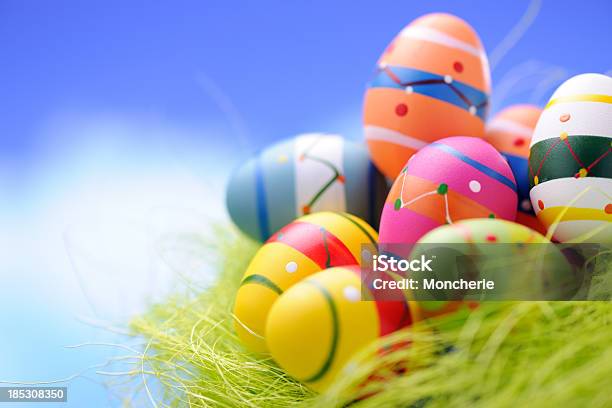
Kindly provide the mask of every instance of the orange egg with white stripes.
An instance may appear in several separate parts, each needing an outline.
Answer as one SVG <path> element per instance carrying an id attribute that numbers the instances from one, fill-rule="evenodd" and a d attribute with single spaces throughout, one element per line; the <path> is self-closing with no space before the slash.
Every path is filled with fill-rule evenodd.
<path id="1" fill-rule="evenodd" d="M 529 182 L 528 167 L 529 147 L 534 129 L 543 109 L 536 106 L 527 104 L 520 104 L 507 107 L 500 112 L 487 124 L 485 140 L 495 147 L 506 159 L 512 171 L 517 184 L 518 204 L 516 222 L 544 234 L 546 230 L 535 216 L 529 197 Z"/>
<path id="2" fill-rule="evenodd" d="M 488 108 L 490 88 L 490 76 L 487 57 L 478 35 L 468 23 L 451 14 L 435 13 L 420 17 L 404 28 L 389 45 L 378 61 L 377 71 L 370 83 L 365 95 L 363 116 L 365 135 L 374 164 L 389 178 L 395 178 L 411 155 L 427 144 L 444 137 L 463 135 L 478 137 L 484 136 L 485 121 Z"/>
<path id="3" fill-rule="evenodd" d="M 540 117 L 535 129 L 530 148 L 529 165 L 530 198 L 538 218 L 558 242 L 579 242 L 612 243 L 612 77 L 599 74 L 581 74 L 566 81 L 555 91 Z"/>
<path id="4" fill-rule="evenodd" d="M 267 350 L 264 333 L 268 312 L 279 296 L 296 283 L 317 272 L 330 267 L 360 264 L 362 244 L 375 245 L 378 237 L 376 232 L 364 221 L 352 215 L 344 213 L 320 212 L 301 217 L 286 226 L 272 236 L 257 252 L 246 271 L 236 297 L 234 309 L 234 326 L 241 341 L 252 351 L 263 352 Z"/>
<path id="5" fill-rule="evenodd" d="M 271 308 L 266 327 L 266 339 L 272 358 L 292 376 L 317 391 L 323 391 L 341 374 L 347 363 L 355 354 L 380 337 L 411 324 L 410 312 L 406 301 L 388 301 L 362 300 L 360 270 L 359 265 L 327 269 L 315 274 L 293 286 L 282 295 Z"/>

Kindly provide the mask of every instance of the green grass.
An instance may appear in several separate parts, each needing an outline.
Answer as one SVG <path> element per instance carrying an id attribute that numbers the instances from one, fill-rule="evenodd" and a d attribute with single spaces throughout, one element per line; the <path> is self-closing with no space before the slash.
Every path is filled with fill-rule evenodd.
<path id="1" fill-rule="evenodd" d="M 344 375 L 324 394 L 317 395 L 288 376 L 268 358 L 248 353 L 241 345 L 233 331 L 231 314 L 234 295 L 246 266 L 257 248 L 255 244 L 231 233 L 221 233 L 222 240 L 214 244 L 219 252 L 218 279 L 214 285 L 192 296 L 177 296 L 152 308 L 149 313 L 134 320 L 131 325 L 133 333 L 145 339 L 148 345 L 142 362 L 149 381 L 158 381 L 163 391 L 158 405 L 233 407 L 342 406 L 352 403 L 356 407 L 398 406 L 407 407 L 443 407 L 454 406 L 497 407 L 536 406 L 565 407 L 582 406 L 597 407 L 612 406 L 612 303 L 605 301 L 488 303 L 469 314 L 458 314 L 420 325 L 417 329 L 394 333 L 360 354 L 346 367 Z M 609 298 L 610 278 L 610 255 L 606 254 L 598 264 L 602 273 L 595 279 L 603 283 L 592 295 L 596 299 Z M 395 351 L 382 354 L 379 350 L 393 345 Z"/>

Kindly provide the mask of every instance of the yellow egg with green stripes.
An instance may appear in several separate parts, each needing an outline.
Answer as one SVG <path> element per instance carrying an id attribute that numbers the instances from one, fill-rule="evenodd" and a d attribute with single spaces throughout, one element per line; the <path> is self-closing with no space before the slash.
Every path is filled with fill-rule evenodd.
<path id="1" fill-rule="evenodd" d="M 363 244 L 375 245 L 377 241 L 377 234 L 365 221 L 347 213 L 319 212 L 298 218 L 276 233 L 261 247 L 251 262 L 244 276 L 236 297 L 234 309 L 234 326 L 241 341 L 252 351 L 263 352 L 267 350 L 264 334 L 267 317 L 270 309 L 280 295 L 292 286 L 310 275 L 330 267 L 359 264 L 361 259 L 361 248 Z"/>
<path id="2" fill-rule="evenodd" d="M 279 297 L 270 310 L 266 326 L 266 340 L 272 357 L 288 374 L 317 391 L 325 390 L 342 372 L 346 365 L 354 355 L 380 337 L 411 324 L 411 319 L 407 302 L 390 301 L 361 300 L 360 266 L 348 266 L 327 269 L 315 274 L 292 287 Z"/>

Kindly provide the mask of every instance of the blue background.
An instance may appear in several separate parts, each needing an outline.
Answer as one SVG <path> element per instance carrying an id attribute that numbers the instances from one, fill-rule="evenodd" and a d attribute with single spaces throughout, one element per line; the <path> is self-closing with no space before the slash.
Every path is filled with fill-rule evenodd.
<path id="1" fill-rule="evenodd" d="M 538 8 L 539 2 L 509 1 L 244 1 L 179 1 L 175 2 L 115 1 L 5 1 L 0 2 L 0 245 L 0 317 L 0 380 L 41 381 L 67 377 L 116 353 L 107 348 L 63 349 L 66 344 L 106 340 L 110 335 L 76 320 L 74 316 L 89 316 L 117 323 L 117 308 L 129 315 L 153 299 L 144 289 L 134 303 L 126 306 L 106 300 L 108 293 L 146 278 L 146 253 L 139 254 L 152 208 L 222 217 L 222 186 L 231 167 L 258 149 L 274 141 L 303 132 L 322 131 L 337 132 L 356 139 L 361 138 L 361 99 L 379 54 L 402 27 L 423 13 L 442 11 L 460 15 L 478 31 L 487 51 L 493 53 L 530 5 L 538 14 L 526 33 L 493 68 L 493 111 L 517 101 L 543 104 L 559 82 L 581 72 L 611 72 L 612 4 L 608 1 L 546 1 Z M 70 383 L 71 406 L 106 406 L 120 403 L 97 383 L 104 380 L 90 373 L 92 380 L 78 379 Z M 95 261 L 73 262 L 70 242 L 88 242 L 88 253 L 99 253 Z M 117 254 L 113 235 L 125 237 L 126 219 L 137 220 L 133 238 L 124 243 L 125 253 Z M 127 271 L 118 281 L 104 282 L 116 263 Z M 97 233 L 99 219 L 110 220 L 103 235 Z M 106 252 L 113 255 L 115 264 L 103 266 Z M 126 277 L 133 266 L 134 280 Z"/>

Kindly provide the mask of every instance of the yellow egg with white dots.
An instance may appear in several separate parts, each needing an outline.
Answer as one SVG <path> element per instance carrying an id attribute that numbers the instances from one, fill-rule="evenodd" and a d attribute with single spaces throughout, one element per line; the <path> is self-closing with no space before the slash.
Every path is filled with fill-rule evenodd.
<path id="1" fill-rule="evenodd" d="M 307 277 L 329 267 L 360 264 L 362 244 L 375 245 L 378 237 L 376 232 L 364 221 L 347 213 L 318 212 L 310 215 L 304 216 L 289 224 L 271 237 L 258 251 L 246 271 L 236 297 L 234 309 L 235 329 L 241 341 L 252 351 L 263 352 L 267 350 L 264 333 L 268 312 L 279 296 L 292 286 Z"/>

